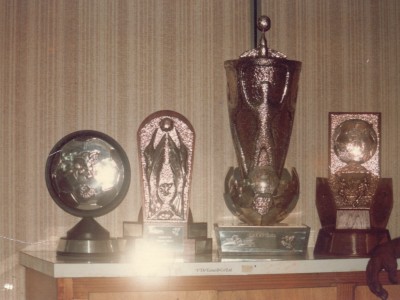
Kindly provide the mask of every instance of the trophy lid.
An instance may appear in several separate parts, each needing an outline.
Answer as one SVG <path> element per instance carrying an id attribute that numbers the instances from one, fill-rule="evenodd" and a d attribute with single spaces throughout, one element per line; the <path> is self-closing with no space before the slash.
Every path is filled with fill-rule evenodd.
<path id="1" fill-rule="evenodd" d="M 245 60 L 254 59 L 258 61 L 267 59 L 270 62 L 276 60 L 290 61 L 296 64 L 300 67 L 301 66 L 301 62 L 286 59 L 286 55 L 276 50 L 268 48 L 268 44 L 266 36 L 266 32 L 271 28 L 271 19 L 267 16 L 263 15 L 258 18 L 257 23 L 257 29 L 261 32 L 261 36 L 259 40 L 258 45 L 256 48 L 248 50 L 243 53 L 239 56 L 239 61 Z M 224 63 L 228 65 L 238 60 L 229 60 Z"/>

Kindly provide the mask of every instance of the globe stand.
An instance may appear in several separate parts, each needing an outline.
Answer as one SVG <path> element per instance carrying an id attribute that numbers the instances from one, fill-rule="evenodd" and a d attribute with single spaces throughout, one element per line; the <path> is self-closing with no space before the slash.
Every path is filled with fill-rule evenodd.
<path id="1" fill-rule="evenodd" d="M 88 255 L 93 256 L 105 256 L 109 257 L 110 255 L 119 254 L 118 240 L 110 237 L 109 232 L 104 228 L 92 217 L 85 217 L 67 232 L 67 236 L 60 239 L 57 251 L 57 255 L 66 256 L 86 256 Z"/>
<path id="2" fill-rule="evenodd" d="M 50 152 L 46 164 L 45 177 L 48 190 L 55 203 L 69 214 L 82 218 L 75 226 L 68 231 L 66 237 L 61 237 L 57 250 L 57 255 L 88 259 L 107 258 L 117 255 L 123 250 L 124 240 L 111 238 L 109 232 L 93 219 L 114 210 L 124 198 L 128 190 L 130 181 L 130 165 L 126 154 L 120 145 L 112 138 L 100 132 L 89 130 L 82 130 L 70 134 L 61 139 Z"/>

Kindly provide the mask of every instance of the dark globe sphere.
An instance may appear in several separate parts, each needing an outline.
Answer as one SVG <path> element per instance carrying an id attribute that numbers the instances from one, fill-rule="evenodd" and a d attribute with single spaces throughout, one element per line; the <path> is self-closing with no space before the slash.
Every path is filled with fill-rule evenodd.
<path id="1" fill-rule="evenodd" d="M 107 213 L 117 207 L 125 196 L 128 190 L 130 182 L 130 168 L 128 159 L 126 154 L 120 145 L 108 135 L 95 131 L 86 130 L 75 132 L 66 136 L 57 143 L 51 151 L 48 158 L 46 166 L 46 183 L 50 194 L 56 203 L 64 210 L 73 215 L 81 217 L 96 217 Z"/>

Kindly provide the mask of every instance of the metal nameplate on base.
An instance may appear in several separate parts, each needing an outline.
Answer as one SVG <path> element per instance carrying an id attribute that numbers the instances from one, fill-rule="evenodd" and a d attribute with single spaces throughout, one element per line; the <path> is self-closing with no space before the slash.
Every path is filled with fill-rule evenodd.
<path id="1" fill-rule="evenodd" d="M 211 254 L 212 250 L 212 239 L 207 237 L 207 223 L 203 222 L 197 223 L 189 223 L 185 224 L 179 223 L 153 223 L 125 222 L 123 227 L 124 237 L 128 242 L 128 249 L 144 249 L 151 247 L 153 247 L 177 254 L 200 255 L 207 254 Z"/>
<path id="2" fill-rule="evenodd" d="M 187 235 L 187 228 L 186 224 L 160 224 L 154 223 L 146 224 L 145 222 L 143 236 L 147 241 L 151 241 L 162 247 L 179 252 L 184 252 L 184 241 Z"/>
<path id="3" fill-rule="evenodd" d="M 304 225 L 294 226 L 287 225 L 267 226 L 221 226 L 215 223 L 214 227 L 220 256 L 237 256 L 241 255 L 250 256 L 281 256 L 302 255 L 306 254 L 310 230 L 308 226 Z"/>

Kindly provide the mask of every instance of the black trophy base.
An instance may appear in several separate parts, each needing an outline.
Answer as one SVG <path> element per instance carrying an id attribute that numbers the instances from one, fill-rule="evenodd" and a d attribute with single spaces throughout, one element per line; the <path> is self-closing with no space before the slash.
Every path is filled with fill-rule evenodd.
<path id="1" fill-rule="evenodd" d="M 388 229 L 337 229 L 333 227 L 327 227 L 320 229 L 314 250 L 314 256 L 319 258 L 340 257 L 369 257 L 372 250 L 377 246 L 390 240 L 390 235 Z"/>
<path id="2" fill-rule="evenodd" d="M 263 226 L 221 226 L 216 223 L 214 227 L 217 240 L 219 255 L 223 257 L 226 256 L 244 256 L 248 257 L 257 256 L 292 256 L 305 255 L 307 250 L 310 228 L 304 225 L 297 226 L 285 225 Z"/>
<path id="3" fill-rule="evenodd" d="M 67 236 L 60 239 L 57 250 L 57 256 L 64 256 L 80 258 L 103 258 L 111 257 L 121 254 L 120 247 L 123 240 L 111 238 L 109 232 L 91 217 L 85 217 L 67 232 Z"/>
<path id="4" fill-rule="evenodd" d="M 58 245 L 57 251 L 57 255 L 60 256 L 80 258 L 106 258 L 116 256 L 121 254 L 120 247 L 121 241 L 117 239 L 97 240 L 73 240 L 65 238 L 61 238 Z"/>

